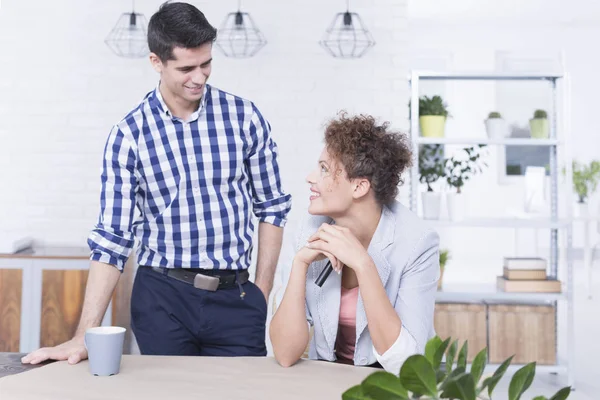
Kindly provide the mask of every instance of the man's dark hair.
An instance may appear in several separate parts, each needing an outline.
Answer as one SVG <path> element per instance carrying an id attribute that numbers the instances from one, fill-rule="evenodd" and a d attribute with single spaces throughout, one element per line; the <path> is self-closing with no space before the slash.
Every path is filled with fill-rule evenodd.
<path id="1" fill-rule="evenodd" d="M 190 4 L 179 2 L 166 2 L 161 5 L 159 9 L 150 19 L 148 29 L 148 42 L 149 50 L 154 53 L 164 62 L 174 59 L 173 52 L 174 47 L 180 47 L 188 49 L 196 48 L 204 44 L 212 42 L 216 39 L 217 31 L 207 20 L 203 13 L 194 6 Z"/>

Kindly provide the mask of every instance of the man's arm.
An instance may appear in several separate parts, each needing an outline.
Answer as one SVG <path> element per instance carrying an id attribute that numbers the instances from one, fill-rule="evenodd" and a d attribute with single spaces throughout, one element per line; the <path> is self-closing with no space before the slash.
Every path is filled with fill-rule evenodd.
<path id="1" fill-rule="evenodd" d="M 259 220 L 257 269 L 255 282 L 267 299 L 273 286 L 273 280 L 281 248 L 283 232 L 283 227 L 291 207 L 291 196 L 283 191 L 281 183 L 277 158 L 278 153 L 276 143 L 271 139 L 270 126 L 253 104 L 253 113 L 249 127 L 250 140 L 252 144 L 248 156 L 247 163 L 252 185 L 253 211 Z"/>
<path id="2" fill-rule="evenodd" d="M 273 286 L 273 281 L 282 244 L 283 228 L 267 223 L 260 223 L 258 237 L 259 237 L 255 284 L 261 289 L 267 301 Z"/>
<path id="3" fill-rule="evenodd" d="M 88 357 L 83 341 L 85 332 L 88 328 L 99 326 L 105 313 L 121 273 L 134 244 L 132 228 L 136 203 L 137 180 L 135 176 L 135 151 L 123 132 L 115 126 L 109 136 L 105 147 L 103 164 L 101 196 L 101 208 L 99 220 L 88 240 L 91 251 L 91 261 L 81 317 L 76 333 L 72 339 L 55 347 L 39 349 L 22 358 L 22 362 L 36 364 L 47 359 L 66 360 L 74 364 Z"/>
<path id="4" fill-rule="evenodd" d="M 110 300 L 119 279 L 121 272 L 113 266 L 95 261 L 91 261 L 82 312 L 79 324 L 75 334 L 71 340 L 54 347 L 38 349 L 22 358 L 23 363 L 37 364 L 48 359 L 61 360 L 68 360 L 69 364 L 75 364 L 82 360 L 87 358 L 87 351 L 84 344 L 84 339 L 85 331 L 89 328 L 99 326 L 105 313 Z"/>

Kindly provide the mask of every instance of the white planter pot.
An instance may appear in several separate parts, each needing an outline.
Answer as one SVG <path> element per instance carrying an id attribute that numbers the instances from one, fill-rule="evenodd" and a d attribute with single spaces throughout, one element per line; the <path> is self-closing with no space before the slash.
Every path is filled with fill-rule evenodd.
<path id="1" fill-rule="evenodd" d="M 465 201 L 464 196 L 458 193 L 454 192 L 447 192 L 446 195 L 446 201 L 448 216 L 450 220 L 454 221 L 458 221 L 464 219 L 465 209 Z"/>
<path id="2" fill-rule="evenodd" d="M 589 208 L 587 203 L 585 203 L 577 202 L 574 207 L 574 217 L 587 217 L 589 214 Z"/>
<path id="3" fill-rule="evenodd" d="M 504 119 L 500 118 L 493 118 L 491 119 L 486 119 L 485 122 L 486 130 L 487 134 L 490 139 L 500 139 L 505 138 L 510 136 L 509 128 L 507 123 Z"/>
<path id="4" fill-rule="evenodd" d="M 441 207 L 441 193 L 431 192 L 422 192 L 423 219 L 439 219 Z"/>

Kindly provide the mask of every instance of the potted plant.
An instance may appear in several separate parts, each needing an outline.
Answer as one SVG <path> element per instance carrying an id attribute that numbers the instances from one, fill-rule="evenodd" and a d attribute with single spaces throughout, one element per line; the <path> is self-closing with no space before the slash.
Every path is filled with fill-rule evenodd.
<path id="1" fill-rule="evenodd" d="M 513 356 L 504 361 L 491 376 L 482 378 L 487 362 L 487 347 L 480 351 L 474 359 L 468 372 L 467 367 L 468 344 L 466 340 L 458 352 L 458 339 L 451 343 L 451 337 L 443 341 L 437 336 L 428 341 L 425 348 L 425 355 L 418 354 L 409 357 L 403 364 L 398 375 L 383 371 L 378 371 L 371 374 L 358 385 L 352 387 L 342 394 L 342 400 L 373 400 L 396 399 L 400 400 L 419 399 L 452 399 L 463 400 L 490 399 L 497 385 L 505 374 L 512 360 Z M 522 367 L 512 376 L 508 390 L 508 400 L 520 400 L 522 395 L 531 385 L 535 376 L 536 363 L 532 362 Z M 571 387 L 567 386 L 559 390 L 549 399 L 544 396 L 537 396 L 532 400 L 566 400 L 570 395 Z M 442 365 L 444 354 L 447 361 Z"/>
<path id="2" fill-rule="evenodd" d="M 443 281 L 443 277 L 445 268 L 447 261 L 451 258 L 450 255 L 450 251 L 447 249 L 441 249 L 439 253 L 440 275 L 440 277 L 438 281 L 438 290 L 441 290 Z"/>
<path id="3" fill-rule="evenodd" d="M 546 111 L 542 110 L 536 110 L 534 113 L 534 117 L 529 121 L 531 133 L 531 138 L 549 138 L 549 124 L 547 119 L 547 115 Z"/>
<path id="4" fill-rule="evenodd" d="M 587 202 L 589 198 L 595 191 L 600 180 L 600 161 L 594 160 L 588 165 L 580 163 L 574 160 L 572 164 L 573 183 L 573 187 L 578 197 L 577 208 L 576 208 L 578 216 L 585 216 L 588 212 L 588 204 Z"/>
<path id="5" fill-rule="evenodd" d="M 439 138 L 444 137 L 444 130 L 446 120 L 449 115 L 447 108 L 447 106 L 439 95 L 436 95 L 431 97 L 423 96 L 419 99 L 419 121 L 421 129 L 421 133 L 423 137 L 432 137 Z"/>
<path id="6" fill-rule="evenodd" d="M 448 192 L 446 199 L 448 214 L 449 218 L 454 221 L 462 219 L 464 214 L 464 207 L 463 200 L 461 195 L 462 189 L 466 181 L 470 179 L 474 174 L 482 172 L 482 167 L 488 165 L 481 160 L 482 154 L 479 150 L 485 145 L 479 145 L 474 147 L 464 148 L 463 153 L 458 156 L 454 156 L 445 160 L 445 175 L 447 184 L 451 187 L 456 189 L 456 192 Z"/>
<path id="7" fill-rule="evenodd" d="M 439 219 L 441 204 L 441 193 L 435 192 L 431 185 L 444 176 L 444 164 L 441 145 L 422 145 L 419 149 L 419 181 L 427 185 L 427 191 L 422 193 L 423 218 L 428 219 Z"/>
<path id="8" fill-rule="evenodd" d="M 499 112 L 490 112 L 487 119 L 485 121 L 486 130 L 487 134 L 490 139 L 499 139 L 507 137 L 510 135 L 508 125 Z"/>

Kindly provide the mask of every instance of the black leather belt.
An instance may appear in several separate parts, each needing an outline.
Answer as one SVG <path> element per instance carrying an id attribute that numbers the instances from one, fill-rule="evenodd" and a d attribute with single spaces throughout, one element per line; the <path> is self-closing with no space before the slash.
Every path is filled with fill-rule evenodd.
<path id="1" fill-rule="evenodd" d="M 205 290 L 214 291 L 221 289 L 228 289 L 246 283 L 249 279 L 249 272 L 245 270 L 237 272 L 233 272 L 217 270 L 213 271 L 208 270 L 175 268 L 149 267 L 154 271 L 168 276 L 180 281 L 190 284 L 197 288 Z"/>

